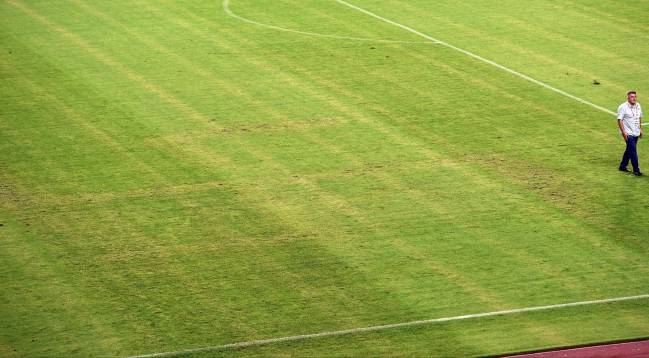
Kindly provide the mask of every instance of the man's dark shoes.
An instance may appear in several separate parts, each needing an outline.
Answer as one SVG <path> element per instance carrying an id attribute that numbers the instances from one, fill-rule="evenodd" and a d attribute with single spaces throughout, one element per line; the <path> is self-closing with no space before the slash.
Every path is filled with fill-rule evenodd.
<path id="1" fill-rule="evenodd" d="M 643 176 L 643 173 L 639 171 L 634 171 L 633 175 L 634 174 L 636 176 Z"/>
<path id="2" fill-rule="evenodd" d="M 624 172 L 625 172 L 629 173 L 630 171 L 625 167 L 619 167 L 619 171 Z"/>

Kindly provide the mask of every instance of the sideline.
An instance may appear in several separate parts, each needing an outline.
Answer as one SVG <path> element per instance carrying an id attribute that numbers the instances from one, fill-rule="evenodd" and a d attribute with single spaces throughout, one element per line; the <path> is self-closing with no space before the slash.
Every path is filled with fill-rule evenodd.
<path id="1" fill-rule="evenodd" d="M 487 317 L 509 315 L 530 312 L 543 311 L 563 308 L 611 303 L 636 300 L 649 299 L 649 294 L 641 294 L 643 295 L 628 296 L 604 299 L 575 302 L 513 309 L 507 310 L 456 316 L 389 324 L 341 330 L 266 339 L 248 341 L 175 351 L 131 356 L 126 358 L 146 358 L 169 357 L 177 356 L 194 353 L 201 353 L 266 345 L 276 343 L 298 341 L 326 337 L 348 335 L 361 333 L 382 331 L 392 329 L 417 326 Z"/>

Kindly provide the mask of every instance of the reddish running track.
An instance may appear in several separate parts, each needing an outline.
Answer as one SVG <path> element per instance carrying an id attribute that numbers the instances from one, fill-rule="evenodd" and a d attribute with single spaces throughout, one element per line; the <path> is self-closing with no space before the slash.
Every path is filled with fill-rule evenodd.
<path id="1" fill-rule="evenodd" d="M 649 358 L 649 339 L 642 341 L 630 342 L 575 348 L 533 353 L 510 356 L 505 358 Z"/>

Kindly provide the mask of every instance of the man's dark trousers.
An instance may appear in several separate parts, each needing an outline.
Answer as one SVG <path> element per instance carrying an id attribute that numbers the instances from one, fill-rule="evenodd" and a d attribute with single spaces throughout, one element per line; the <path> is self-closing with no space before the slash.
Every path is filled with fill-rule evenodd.
<path id="1" fill-rule="evenodd" d="M 634 172 L 640 172 L 638 161 L 637 148 L 636 150 L 637 142 L 639 137 L 635 136 L 628 135 L 626 142 L 626 149 L 623 156 L 620 166 L 620 168 L 626 168 L 630 160 L 632 164 Z"/>

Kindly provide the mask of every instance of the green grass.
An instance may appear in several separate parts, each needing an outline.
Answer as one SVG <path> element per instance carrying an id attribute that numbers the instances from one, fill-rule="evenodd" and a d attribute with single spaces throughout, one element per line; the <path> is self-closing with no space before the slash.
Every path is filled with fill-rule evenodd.
<path id="1" fill-rule="evenodd" d="M 0 309 L 0 356 L 122 356 L 514 308 L 649 293 L 649 180 L 621 174 L 615 170 L 623 148 L 612 117 L 443 46 L 420 43 L 359 42 L 311 37 L 254 26 L 226 15 L 219 0 L 168 1 L 48 2 L 10 0 L 0 4 Z M 629 88 L 638 89 L 641 104 L 649 91 L 648 1 L 638 1 L 624 14 L 616 1 L 404 1 L 354 0 L 354 4 L 475 53 L 605 107 L 615 109 Z M 477 356 L 649 336 L 649 306 L 645 300 L 488 318 L 205 354 L 211 356 Z M 418 36 L 329 0 L 230 1 L 236 14 L 271 25 L 326 34 L 419 42 Z M 649 160 L 649 147 L 640 142 L 641 165 Z"/>

